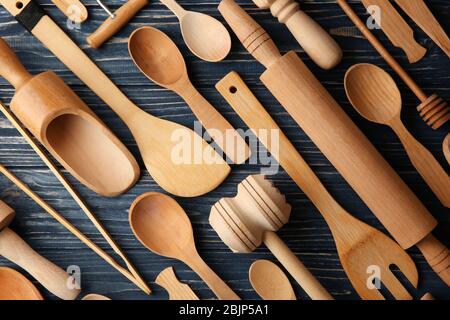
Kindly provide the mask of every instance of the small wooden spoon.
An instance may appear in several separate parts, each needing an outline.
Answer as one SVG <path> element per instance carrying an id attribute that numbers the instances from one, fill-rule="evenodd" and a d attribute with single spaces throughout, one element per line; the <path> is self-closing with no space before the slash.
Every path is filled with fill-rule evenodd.
<path id="1" fill-rule="evenodd" d="M 239 298 L 227 285 L 227 284 L 216 275 L 201 258 L 196 250 L 191 223 L 187 215 L 174 199 L 161 193 L 149 192 L 138 197 L 131 205 L 129 219 L 131 227 L 135 235 L 143 245 L 156 254 L 182 261 L 190 267 L 204 280 L 219 299 L 230 300 L 238 300 Z"/>
<path id="2" fill-rule="evenodd" d="M 446 158 L 448 163 L 450 164 L 450 132 L 446 137 L 443 144 L 443 150 L 445 157 Z"/>
<path id="3" fill-rule="evenodd" d="M 256 260 L 251 266 L 249 270 L 249 279 L 254 289 L 263 300 L 296 300 L 295 294 L 289 280 L 283 271 L 275 264 L 267 260 Z"/>
<path id="4" fill-rule="evenodd" d="M 230 159 L 235 163 L 240 163 L 245 162 L 249 155 L 249 151 L 244 139 L 240 137 L 231 125 L 197 90 L 192 84 L 189 79 L 184 59 L 181 53 L 175 44 L 166 34 L 159 30 L 152 27 L 143 27 L 134 31 L 129 39 L 129 52 L 134 62 L 141 71 L 151 80 L 161 86 L 173 91 L 181 96 L 186 102 L 210 135 Z"/>
<path id="5" fill-rule="evenodd" d="M 427 183 L 445 207 L 450 207 L 450 178 L 431 153 L 410 134 L 401 121 L 401 108 L 402 104 L 401 95 L 399 90 L 391 76 L 382 69 L 374 65 L 368 64 L 359 64 L 350 68 L 347 72 L 345 78 L 345 88 L 349 100 L 356 110 L 364 117 L 370 121 L 390 126 L 396 133 L 400 139 L 411 161 L 419 173 Z"/>
<path id="6" fill-rule="evenodd" d="M 0 300 L 44 300 L 42 296 L 32 282 L 28 280 L 25 276 L 13 269 L 5 267 L 0 267 Z"/>
<path id="7" fill-rule="evenodd" d="M 185 10 L 174 0 L 160 0 L 179 18 L 182 35 L 186 44 L 193 54 L 194 54 L 201 59 L 211 62 L 217 62 L 222 60 L 229 54 L 231 47 L 231 38 L 229 33 L 222 23 L 216 19 L 205 14 Z"/>

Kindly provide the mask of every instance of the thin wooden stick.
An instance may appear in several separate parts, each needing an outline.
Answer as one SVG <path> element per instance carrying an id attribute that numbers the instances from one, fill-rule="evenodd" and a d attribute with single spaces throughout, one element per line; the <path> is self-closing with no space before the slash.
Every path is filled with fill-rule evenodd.
<path id="1" fill-rule="evenodd" d="M 118 246 L 84 202 L 73 187 L 69 183 L 59 170 L 36 143 L 31 136 L 20 124 L 13 114 L 4 106 L 0 102 L 0 110 L 8 119 L 26 140 L 35 151 L 58 179 L 94 225 L 96 228 L 102 235 L 113 249 L 123 260 L 126 264 L 129 270 L 133 275 L 137 282 L 133 281 L 135 284 L 139 283 L 138 287 L 142 289 L 145 293 L 150 294 L 151 290 L 141 277 L 137 271 Z"/>

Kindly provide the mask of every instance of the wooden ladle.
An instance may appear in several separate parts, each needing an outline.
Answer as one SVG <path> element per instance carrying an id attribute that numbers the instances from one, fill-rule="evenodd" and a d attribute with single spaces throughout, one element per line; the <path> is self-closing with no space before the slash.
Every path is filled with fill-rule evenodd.
<path id="1" fill-rule="evenodd" d="M 30 282 L 27 278 L 17 271 L 13 269 L 5 267 L 0 267 L 0 300 L 44 300 L 42 296 L 38 290 L 31 281 Z"/>
<path id="2" fill-rule="evenodd" d="M 151 80 L 161 86 L 173 91 L 181 96 L 186 102 L 210 135 L 230 159 L 235 163 L 240 163 L 245 162 L 249 155 L 249 151 L 244 139 L 240 137 L 231 125 L 197 90 L 192 84 L 189 79 L 185 63 L 181 53 L 175 44 L 166 34 L 159 30 L 152 27 L 143 27 L 134 31 L 129 39 L 129 52 L 134 62 L 141 71 Z"/>
<path id="3" fill-rule="evenodd" d="M 260 297 L 265 300 L 297 300 L 293 289 L 285 273 L 277 265 L 270 261 L 266 260 L 256 260 L 251 266 L 249 270 L 249 278 L 253 287 Z"/>
<path id="4" fill-rule="evenodd" d="M 228 54 L 231 48 L 231 38 L 228 31 L 221 22 L 210 16 L 202 13 L 184 10 L 175 0 L 160 0 L 179 18 L 182 35 L 187 46 L 197 57 L 206 61 L 215 62 L 223 60 Z"/>
<path id="5" fill-rule="evenodd" d="M 150 192 L 138 197 L 131 206 L 130 210 L 129 219 L 132 230 L 141 243 L 154 253 L 167 257 L 180 260 L 184 262 L 204 280 L 219 299 L 230 300 L 236 300 L 240 298 L 229 288 L 227 284 L 216 275 L 202 259 L 199 255 L 196 249 L 194 240 L 192 227 L 188 217 L 184 211 L 175 200 L 168 196 L 160 193 Z"/>
<path id="6" fill-rule="evenodd" d="M 396 133 L 400 139 L 411 161 L 417 170 L 439 199 L 444 206 L 450 207 L 450 178 L 438 162 L 429 151 L 412 136 L 403 124 L 401 118 L 401 112 L 402 102 L 400 92 L 394 81 L 389 74 L 382 69 L 374 65 L 368 64 L 357 64 L 348 70 L 345 77 L 345 88 L 349 100 L 356 110 L 364 117 L 370 121 L 390 126 Z"/>

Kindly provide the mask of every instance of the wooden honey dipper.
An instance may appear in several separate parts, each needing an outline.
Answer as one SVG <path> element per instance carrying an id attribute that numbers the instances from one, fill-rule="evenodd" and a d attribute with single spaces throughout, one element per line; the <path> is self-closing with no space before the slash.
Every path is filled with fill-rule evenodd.
<path id="1" fill-rule="evenodd" d="M 285 197 L 262 175 L 254 175 L 248 177 L 238 185 L 238 195 L 234 198 L 222 198 L 212 207 L 209 219 L 211 225 L 225 244 L 234 252 L 246 253 L 251 252 L 264 243 L 313 300 L 332 300 L 333 298 L 278 236 L 274 233 L 288 222 L 291 210 L 290 205 L 286 203 Z"/>
<path id="2" fill-rule="evenodd" d="M 353 22 L 356 26 L 378 52 L 420 100 L 421 104 L 417 108 L 422 119 L 430 126 L 434 129 L 438 129 L 443 125 L 450 120 L 450 108 L 446 101 L 435 94 L 428 96 L 414 81 L 387 50 L 371 32 L 345 0 L 338 0 L 337 2 L 346 14 Z"/>

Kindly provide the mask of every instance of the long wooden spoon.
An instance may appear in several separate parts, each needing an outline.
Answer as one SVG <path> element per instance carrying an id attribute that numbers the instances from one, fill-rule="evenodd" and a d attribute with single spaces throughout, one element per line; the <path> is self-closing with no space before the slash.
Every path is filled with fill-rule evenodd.
<path id="1" fill-rule="evenodd" d="M 397 134 L 405 148 L 411 161 L 417 170 L 439 199 L 444 206 L 450 207 L 450 178 L 448 175 L 431 153 L 410 134 L 403 124 L 401 118 L 401 110 L 402 104 L 400 91 L 391 76 L 382 69 L 374 65 L 368 64 L 359 64 L 350 68 L 347 72 L 345 78 L 345 88 L 349 100 L 356 110 L 364 117 L 370 121 L 390 126 Z"/>
<path id="2" fill-rule="evenodd" d="M 231 125 L 197 90 L 192 84 L 189 79 L 185 63 L 181 53 L 175 44 L 166 34 L 159 30 L 152 27 L 143 27 L 134 31 L 129 39 L 129 52 L 134 62 L 146 77 L 161 86 L 173 91 L 181 96 L 187 103 L 195 115 L 200 121 L 214 140 L 234 163 L 243 163 L 248 157 L 249 151 L 244 139 L 240 137 Z"/>
<path id="3" fill-rule="evenodd" d="M 0 300 L 44 300 L 42 296 L 38 290 L 31 281 L 30 282 L 27 278 L 17 271 L 13 269 L 5 267 L 0 267 Z"/>
<path id="4" fill-rule="evenodd" d="M 266 260 L 256 260 L 251 266 L 249 270 L 249 278 L 253 287 L 260 297 L 265 300 L 296 300 L 295 294 L 289 280 L 285 274 L 277 265 L 270 261 Z"/>
<path id="5" fill-rule="evenodd" d="M 223 60 L 228 54 L 231 48 L 231 38 L 229 33 L 222 23 L 216 19 L 208 15 L 202 13 L 184 10 L 175 0 L 160 0 L 179 18 L 182 35 L 187 46 L 197 57 L 206 61 L 215 62 Z"/>
<path id="6" fill-rule="evenodd" d="M 228 286 L 225 282 L 218 277 L 201 258 L 196 249 L 194 240 L 192 227 L 188 217 L 184 211 L 175 200 L 168 196 L 160 193 L 148 192 L 138 197 L 131 205 L 129 219 L 132 230 L 141 243 L 154 253 L 164 256 L 182 261 L 188 265 L 193 270 L 204 280 L 219 299 L 230 300 L 238 300 L 239 298 Z"/>

